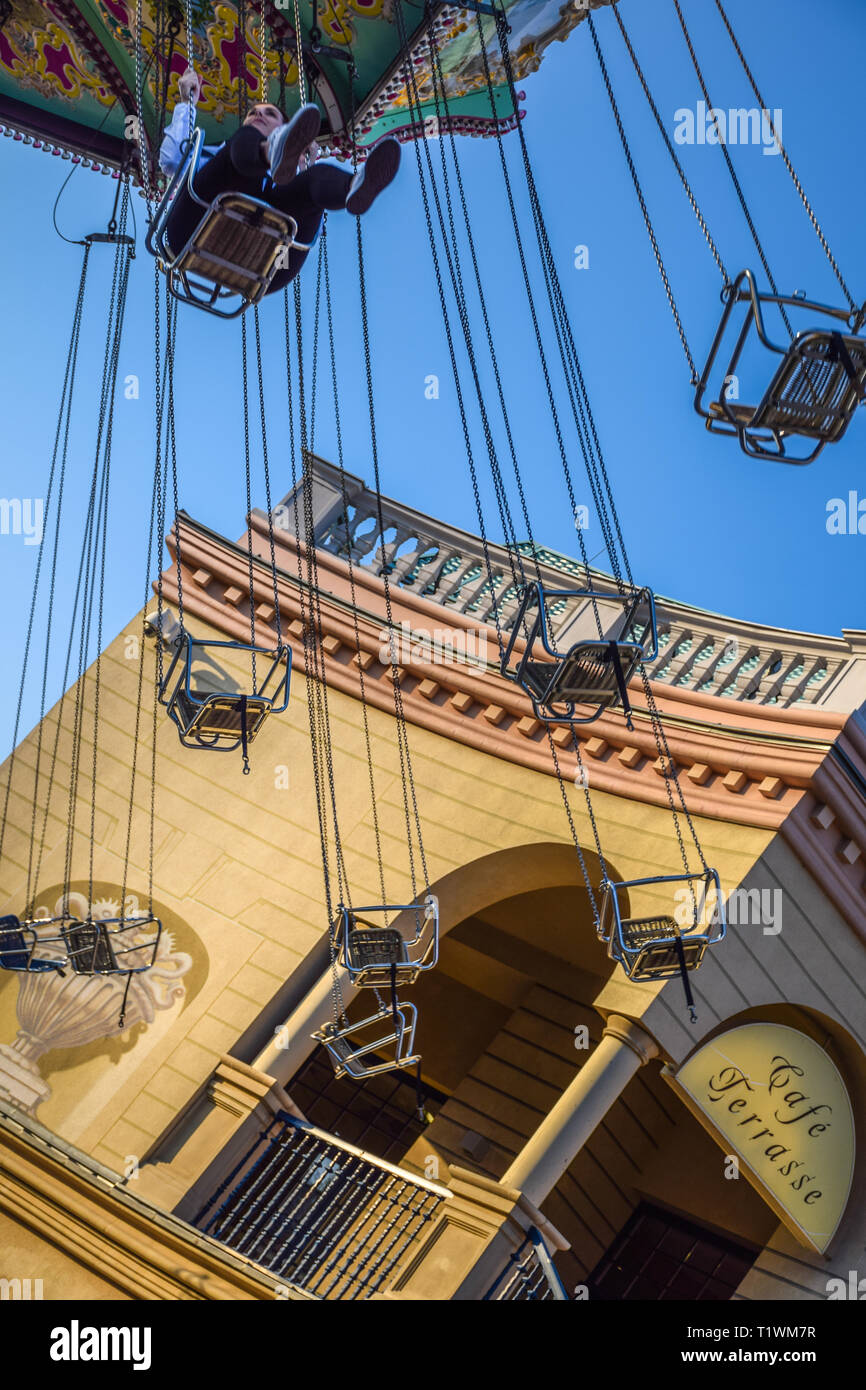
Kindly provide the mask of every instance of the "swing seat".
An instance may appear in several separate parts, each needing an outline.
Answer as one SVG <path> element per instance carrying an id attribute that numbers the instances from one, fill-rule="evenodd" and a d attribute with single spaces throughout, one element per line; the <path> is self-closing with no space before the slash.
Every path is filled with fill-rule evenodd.
<path id="1" fill-rule="evenodd" d="M 63 968 L 67 963 L 65 954 L 56 957 L 36 955 L 37 948 L 42 948 L 51 942 L 60 942 L 60 937 L 41 937 L 29 923 L 22 924 L 15 915 L 0 916 L 0 969 L 32 973 L 44 973 L 53 970 L 63 975 Z"/>
<path id="2" fill-rule="evenodd" d="M 349 930 L 347 942 L 346 957 L 358 974 L 366 976 L 371 972 L 385 971 L 387 978 L 383 983 L 390 981 L 390 968 L 407 964 L 406 943 L 400 932 L 389 928 L 366 928 L 355 926 Z"/>
<path id="3" fill-rule="evenodd" d="M 339 963 L 347 970 L 352 984 L 358 987 L 386 988 L 413 984 L 420 973 L 434 967 L 438 958 L 438 902 L 433 895 L 428 895 L 424 902 L 403 906 L 364 907 L 354 910 L 340 905 L 334 927 Z M 387 925 L 388 920 L 401 913 L 411 913 L 414 918 L 414 936 L 406 936 L 396 927 Z M 385 922 L 375 921 L 376 914 L 385 917 Z"/>
<path id="4" fill-rule="evenodd" d="M 222 318 L 234 318 L 264 297 L 277 270 L 286 267 L 290 249 L 309 250 L 308 246 L 296 241 L 297 225 L 294 219 L 253 196 L 225 191 L 209 203 L 195 192 L 194 183 L 199 166 L 204 132 L 197 127 L 189 155 L 176 172 L 157 209 L 145 243 L 166 273 L 171 294 L 181 302 L 202 308 Z M 205 210 L 202 219 L 185 245 L 175 253 L 167 239 L 167 224 L 173 201 L 182 189 Z"/>
<path id="5" fill-rule="evenodd" d="M 183 689 L 178 695 L 176 706 L 178 727 L 182 729 L 181 740 L 186 746 L 213 747 L 227 746 L 229 751 L 238 747 L 242 739 L 245 720 L 247 744 L 252 742 L 263 723 L 270 709 L 269 701 L 245 696 L 234 697 L 201 690 L 191 691 L 189 697 Z"/>
<path id="6" fill-rule="evenodd" d="M 383 1007 L 373 1015 L 357 1023 L 340 1026 L 331 1022 L 311 1035 L 327 1049 L 332 1061 L 337 1079 L 346 1074 L 360 1081 L 392 1070 L 416 1066 L 421 1057 L 413 1052 L 414 1038 L 417 1021 L 417 1009 L 410 1002 Z"/>
<path id="7" fill-rule="evenodd" d="M 255 738 L 270 714 L 284 712 L 288 705 L 291 662 L 291 649 L 271 649 L 228 641 L 198 641 L 185 633 L 165 674 L 159 693 L 160 700 L 178 729 L 181 743 L 187 747 L 229 752 L 241 747 L 245 750 Z M 246 655 L 251 663 L 247 690 L 226 689 L 226 683 L 238 683 L 212 656 L 216 649 L 230 650 Z M 265 659 L 254 665 L 256 656 Z"/>
<path id="8" fill-rule="evenodd" d="M 535 582 L 525 590 L 501 664 L 502 675 L 520 685 L 531 698 L 536 716 L 548 724 L 589 723 L 604 710 L 621 703 L 628 714 L 627 685 L 642 660 L 653 660 L 657 654 L 656 622 L 653 596 L 647 588 L 622 594 L 604 594 L 590 590 L 547 590 Z M 562 653 L 552 641 L 549 629 L 548 604 L 561 600 L 582 600 L 591 622 L 599 604 L 621 603 L 623 608 L 610 635 L 598 640 L 579 640 Z M 633 636 L 641 606 L 648 615 L 637 638 Z M 516 657 L 515 644 L 523 633 L 527 636 L 522 657 Z M 592 705 L 592 713 L 579 717 L 574 714 L 575 705 Z M 541 652 L 549 659 L 538 659 Z"/>
<path id="9" fill-rule="evenodd" d="M 621 940 L 624 948 L 621 953 L 617 951 L 618 939 L 612 936 L 609 954 L 622 965 L 630 979 L 638 981 L 668 978 L 679 974 L 681 967 L 676 942 L 681 942 L 686 969 L 696 969 L 700 964 L 708 944 L 707 937 L 685 936 L 671 916 L 622 920 Z"/>
<path id="10" fill-rule="evenodd" d="M 84 975 L 108 975 L 140 973 L 151 968 L 155 961 L 162 929 L 159 919 L 150 916 L 138 918 L 117 918 L 69 922 L 60 929 L 66 947 L 68 963 L 76 973 Z"/>
<path id="11" fill-rule="evenodd" d="M 621 965 L 629 978 L 638 981 L 666 979 L 698 968 L 709 946 L 717 944 L 726 935 L 726 921 L 718 874 L 713 870 L 699 873 L 650 877 L 621 882 L 605 881 L 601 905 L 599 935 L 608 947 L 608 956 Z M 629 903 L 645 906 L 650 892 L 656 900 L 660 884 L 665 897 L 672 897 L 685 911 L 680 914 L 685 920 L 666 912 L 629 912 Z"/>
<path id="12" fill-rule="evenodd" d="M 808 301 L 799 296 L 783 296 L 759 292 L 752 272 L 743 271 L 727 295 L 723 316 L 696 392 L 695 406 L 710 432 L 736 437 L 747 456 L 799 464 L 810 464 L 827 444 L 842 439 L 860 402 L 866 397 L 866 339 L 835 326 L 823 326 L 798 332 L 786 347 L 770 341 L 765 327 L 764 309 L 767 305 L 819 314 L 850 327 L 851 316 L 845 311 Z M 715 400 L 704 402 L 721 345 L 738 306 L 746 304 L 746 310 L 724 377 L 724 387 L 736 376 L 741 357 L 754 332 L 763 347 L 781 359 L 757 406 L 729 400 L 724 388 Z M 793 438 L 807 443 L 791 455 L 787 442 Z"/>

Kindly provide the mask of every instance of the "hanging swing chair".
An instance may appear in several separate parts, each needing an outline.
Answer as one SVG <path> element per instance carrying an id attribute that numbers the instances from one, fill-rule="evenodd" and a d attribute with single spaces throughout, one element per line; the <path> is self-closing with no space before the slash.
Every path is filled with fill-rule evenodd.
<path id="1" fill-rule="evenodd" d="M 653 661 L 657 654 L 657 632 L 654 599 L 648 588 L 608 594 L 588 589 L 549 590 L 536 582 L 526 587 L 501 664 L 502 675 L 520 685 L 530 697 L 537 718 L 550 724 L 590 723 L 606 709 L 620 703 L 627 717 L 631 716 L 627 685 L 641 661 Z M 579 617 L 592 612 L 601 621 L 600 608 L 621 603 L 622 609 L 606 636 L 591 639 L 581 638 L 562 653 L 551 637 L 548 604 L 581 599 L 585 604 Z M 514 649 L 524 627 L 528 630 L 523 655 L 516 659 Z M 573 711 L 577 704 L 594 706 L 590 714 L 579 717 Z"/>
<path id="2" fill-rule="evenodd" d="M 191 148 L 171 180 L 159 204 L 144 242 L 148 251 L 156 257 L 167 278 L 169 292 L 180 302 L 197 307 L 223 318 L 234 318 L 260 301 L 267 292 L 277 270 L 286 267 L 290 249 L 307 251 L 309 247 L 296 241 L 297 225 L 292 217 L 247 194 L 221 192 L 211 203 L 200 197 L 194 186 L 203 144 L 203 131 L 199 126 L 194 133 Z M 175 251 L 167 240 L 167 223 L 174 201 L 183 191 L 203 209 L 202 219 L 184 246 Z"/>
<path id="3" fill-rule="evenodd" d="M 155 961 L 162 930 L 161 921 L 152 915 L 142 917 L 80 920 L 69 917 L 42 918 L 21 922 L 14 914 L 0 918 L 0 968 L 25 973 L 43 973 L 54 970 L 62 975 L 67 966 L 80 975 L 106 975 L 139 973 L 151 968 Z"/>
<path id="4" fill-rule="evenodd" d="M 708 869 L 699 872 L 650 877 L 620 882 L 604 881 L 599 930 L 600 938 L 608 944 L 608 955 L 622 966 L 630 980 L 649 981 L 668 979 L 679 974 L 684 982 L 687 1002 L 694 1018 L 694 1006 L 687 973 L 698 968 L 708 947 L 721 941 L 726 933 L 726 919 L 718 872 Z M 656 910 L 658 885 L 664 885 L 664 897 L 676 899 L 676 906 L 671 912 Z"/>
<path id="5" fill-rule="evenodd" d="M 363 1080 L 399 1068 L 406 1068 L 419 1065 L 420 1056 L 413 1053 L 414 1039 L 418 1011 L 412 1003 L 383 1004 L 376 1013 L 356 1023 L 330 1023 L 311 1034 L 326 1048 L 333 1062 L 337 1079 L 346 1074 L 357 1080 Z"/>
<path id="6" fill-rule="evenodd" d="M 73 921 L 69 919 L 61 927 L 61 934 L 65 944 L 68 963 L 75 973 L 85 975 L 108 975 L 141 973 L 154 966 L 163 925 L 153 914 L 144 917 Z"/>
<path id="7" fill-rule="evenodd" d="M 283 713 L 288 706 L 291 665 L 291 648 L 280 645 L 276 650 L 232 641 L 211 641 L 194 639 L 184 632 L 160 687 L 159 698 L 178 729 L 181 743 L 186 747 L 229 752 L 242 747 L 246 772 L 248 768 L 248 748 L 269 715 Z M 237 688 L 237 682 L 210 654 L 218 649 L 246 654 L 250 659 L 250 677 L 247 691 Z M 257 676 L 257 657 L 265 657 L 263 678 Z"/>
<path id="8" fill-rule="evenodd" d="M 859 404 L 866 398 L 866 339 L 857 335 L 864 315 L 811 302 L 800 295 L 784 296 L 759 291 L 754 274 L 747 268 L 723 293 L 725 308 L 695 395 L 695 408 L 712 434 L 736 435 L 743 451 L 750 457 L 804 465 L 813 462 L 826 444 L 842 439 Z M 763 395 L 755 406 L 728 399 L 729 384 L 738 378 L 743 351 L 756 342 L 780 360 Z M 770 340 L 765 324 L 766 307 L 807 311 L 845 325 L 849 331 L 828 324 L 799 331 L 785 347 Z M 716 399 L 706 401 L 711 379 L 725 335 L 739 323 L 737 335 Z M 804 447 L 790 454 L 785 444 L 792 439 L 806 441 Z"/>
<path id="9" fill-rule="evenodd" d="M 67 960 L 63 939 L 59 932 L 53 935 L 45 935 L 44 928 L 48 923 L 26 921 L 22 923 L 16 915 L 0 916 L 0 968 L 14 972 L 39 973 L 55 971 L 63 975 Z"/>
<path id="10" fill-rule="evenodd" d="M 438 899 L 428 894 L 423 903 L 406 906 L 381 906 L 352 909 L 340 905 L 334 932 L 339 942 L 339 963 L 347 970 L 352 984 L 357 987 L 386 988 L 413 984 L 420 973 L 435 967 L 438 957 L 438 934 L 439 918 Z M 389 918 L 404 912 L 413 913 L 415 921 L 415 935 L 406 937 L 399 929 L 387 925 Z M 374 916 L 382 916 L 385 921 L 369 920 Z"/>

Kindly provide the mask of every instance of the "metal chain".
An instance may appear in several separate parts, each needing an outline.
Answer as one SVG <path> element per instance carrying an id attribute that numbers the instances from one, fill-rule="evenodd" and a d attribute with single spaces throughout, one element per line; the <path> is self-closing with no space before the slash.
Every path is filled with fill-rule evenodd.
<path id="1" fill-rule="evenodd" d="M 179 623 L 182 635 L 185 635 L 185 628 L 182 565 L 182 547 L 179 516 L 178 473 L 176 451 L 176 431 L 174 401 L 174 363 L 175 333 L 177 321 L 177 301 L 170 295 L 167 277 L 165 283 L 166 311 L 167 395 L 167 449 L 170 446 L 172 494 L 175 517 L 175 566 L 178 595 Z M 166 487 L 168 479 L 166 471 Z"/>
<path id="2" fill-rule="evenodd" d="M 304 481 L 303 494 L 310 602 L 313 619 L 310 625 L 310 658 L 312 662 L 313 682 L 310 689 L 314 703 L 320 760 L 324 760 L 334 832 L 335 861 L 341 901 L 350 905 L 351 899 L 339 828 L 326 670 L 323 643 L 324 634 L 313 506 L 313 421 L 318 372 L 319 331 L 323 261 L 323 244 L 321 238 L 318 250 L 310 396 L 310 430 L 302 425 L 302 438 L 304 465 Z M 300 401 L 302 422 L 306 420 L 306 396 L 301 383 Z"/>
<path id="3" fill-rule="evenodd" d="M 676 303 L 638 176 L 600 45 L 592 15 L 588 13 L 587 18 L 589 29 L 629 169 L 650 239 L 657 265 L 690 371 L 692 385 L 698 385 L 698 374 Z"/>
<path id="4" fill-rule="evenodd" d="M 298 0 L 293 0 L 296 55 L 299 97 L 301 106 L 307 103 L 306 74 L 304 64 L 302 35 Z"/>
<path id="5" fill-rule="evenodd" d="M 434 96 L 438 121 L 440 95 L 444 113 L 458 190 L 479 302 L 481 308 L 489 354 L 495 382 L 524 524 L 530 545 L 536 578 L 541 584 L 541 575 L 537 551 L 513 438 L 510 420 L 482 284 L 455 137 L 451 123 L 439 48 L 434 37 L 433 22 L 428 25 L 428 41 L 434 78 Z M 511 522 L 511 539 L 520 567 L 521 581 L 525 582 L 521 554 L 517 547 L 516 536 Z M 500 479 L 506 510 L 508 505 L 504 487 Z"/>
<path id="6" fill-rule="evenodd" d="M 518 124 L 518 133 L 531 205 L 543 263 L 549 271 L 546 281 L 554 323 L 559 318 L 563 326 L 571 371 L 575 373 L 579 390 L 578 399 L 584 403 L 598 463 L 593 462 L 591 453 L 585 456 L 588 468 L 596 469 L 607 497 L 611 520 L 617 536 L 629 585 L 633 588 L 634 582 L 608 475 L 570 323 L 543 216 L 522 128 Z M 706 866 L 700 844 L 683 795 L 674 760 L 670 756 L 666 736 L 645 669 L 642 663 L 640 669 L 648 708 L 660 757 L 667 794 L 678 838 L 687 868 L 673 795 L 675 790 L 702 863 Z M 516 92 L 508 45 L 504 16 L 498 12 L 497 19 L 501 52 L 509 86 L 516 106 Z M 609 541 L 608 550 L 618 587 L 623 588 L 616 549 Z M 590 797 L 587 790 L 587 808 L 597 837 Z M 606 507 L 600 507 L 600 517 L 604 531 Z M 489 86 L 489 69 L 482 49 Z M 564 358 L 563 363 L 567 377 L 570 373 Z"/>
<path id="7" fill-rule="evenodd" d="M 716 120 L 715 125 L 718 143 L 720 147 L 746 221 L 773 294 L 778 295 L 778 289 L 740 182 L 733 164 L 727 143 L 722 137 L 722 133 Z M 674 5 L 708 111 L 715 111 L 704 77 L 683 13 L 678 0 L 673 0 Z M 794 331 L 784 306 L 779 305 L 780 313 L 790 338 L 794 339 Z"/>
<path id="8" fill-rule="evenodd" d="M 283 290 L 286 375 L 292 493 L 294 500 L 294 523 L 299 596 L 305 660 L 307 660 L 308 631 L 311 620 L 308 616 L 305 600 L 305 591 L 309 599 L 309 589 L 303 577 L 303 569 L 300 521 L 297 502 L 298 484 L 292 377 L 292 353 L 288 285 Z M 327 849 L 327 839 L 323 816 L 318 767 L 318 754 L 315 725 L 310 688 L 312 681 L 311 667 L 308 666 L 306 679 L 308 716 L 310 727 L 310 742 L 319 829 L 322 852 L 322 861 L 328 928 L 330 939 L 333 917 L 333 907 Z M 331 942 L 332 957 L 334 1008 L 334 1021 L 337 1026 L 339 1013 L 345 1017 L 336 969 L 336 958 Z M 297 278 L 293 284 L 296 330 L 301 321 L 300 285 Z M 302 358 L 299 351 L 298 364 L 299 389 L 302 393 Z"/>
<path id="9" fill-rule="evenodd" d="M 147 145 L 145 130 L 143 92 L 144 77 L 143 72 L 143 46 L 142 42 L 143 8 L 143 0 L 136 0 L 135 42 L 134 46 L 135 68 L 135 89 L 137 109 L 137 133 L 139 153 L 139 163 L 148 221 L 152 219 L 152 194 L 150 174 L 150 155 Z"/>
<path id="10" fill-rule="evenodd" d="M 245 0 L 238 0 L 237 7 L 238 74 L 238 117 L 239 123 L 243 122 L 247 109 L 246 58 L 247 48 L 246 25 L 246 7 Z"/>
<path id="11" fill-rule="evenodd" d="M 445 149 L 445 139 L 442 133 L 439 142 L 445 204 L 448 216 L 451 251 L 448 262 L 481 417 L 498 509 L 510 565 L 513 587 L 526 586 L 522 555 L 518 548 L 516 533 L 479 377 L 470 325 L 455 225 Z M 428 10 L 427 36 L 437 128 L 442 132 L 443 119 L 447 131 L 477 292 L 482 313 L 487 343 L 515 475 L 519 478 L 519 471 L 480 274 L 474 240 L 450 116 L 432 18 Z M 439 199 L 435 197 L 443 239 L 448 252 L 448 243 L 444 236 Z M 499 605 L 491 584 L 491 600 L 496 614 Z M 541 580 L 536 558 L 536 576 Z"/>
<path id="12" fill-rule="evenodd" d="M 337 451 L 342 501 L 346 530 L 346 558 L 349 576 L 351 608 L 355 646 L 358 654 L 358 671 L 363 730 L 368 773 L 370 799 L 381 901 L 387 903 L 384 863 L 369 718 L 366 694 L 366 679 L 363 661 L 351 536 L 349 526 L 349 502 L 344 463 L 341 416 L 329 271 L 326 226 L 322 230 L 324 281 Z"/>
<path id="13" fill-rule="evenodd" d="M 478 517 L 484 562 L 491 594 L 500 660 L 505 649 L 498 603 L 496 597 L 493 569 L 486 533 L 480 490 L 463 394 L 461 374 L 458 365 L 433 225 L 428 192 L 421 155 L 421 142 L 418 138 L 414 143 L 428 238 L 432 256 L 441 312 L 445 329 L 476 510 Z M 402 0 L 398 0 L 395 12 L 398 20 L 398 34 L 404 59 L 404 77 L 412 116 L 420 126 L 421 105 L 415 81 L 414 70 L 409 58 L 409 48 L 402 8 Z M 427 159 L 430 182 L 436 202 L 455 298 L 460 310 L 461 296 L 456 284 L 436 189 L 429 152 L 424 141 L 424 151 Z M 358 228 L 359 248 L 361 235 L 359 221 Z"/>
<path id="14" fill-rule="evenodd" d="M 77 794 L 85 704 L 86 656 L 89 649 L 93 599 L 98 561 L 100 525 L 103 514 L 107 475 L 102 449 L 109 401 L 114 363 L 117 318 L 121 302 L 120 296 L 125 277 L 121 273 L 121 250 L 126 249 L 127 274 L 131 247 L 123 248 L 119 240 L 116 244 L 107 320 L 96 439 L 85 540 L 86 562 L 73 725 L 64 874 L 64 892 L 68 895 L 71 878 L 77 804 Z M 92 823 L 91 848 L 95 831 Z"/>
<path id="15" fill-rule="evenodd" d="M 187 46 L 187 66 L 189 72 L 195 72 L 193 39 L 192 0 L 186 0 L 185 9 L 185 22 Z M 195 124 L 194 115 L 193 88 L 188 98 L 188 138 L 191 149 Z"/>
<path id="16" fill-rule="evenodd" d="M 531 283 L 501 131 L 496 110 L 496 102 L 480 17 L 477 13 L 476 18 L 479 34 L 479 43 L 489 101 L 494 119 L 494 129 L 499 159 L 527 301 L 533 327 L 539 363 L 542 369 L 550 414 L 572 510 L 576 508 L 576 500 L 563 433 Z M 591 568 L 583 534 L 578 531 L 578 541 L 587 587 L 592 588 Z M 497 28 L 507 72 L 511 72 L 507 44 L 503 34 L 508 25 L 505 17 L 497 15 Z M 583 435 L 578 426 L 577 433 L 582 453 L 588 469 L 587 449 Z M 596 628 L 601 637 L 601 621 L 596 606 L 594 613 Z M 518 120 L 517 130 L 522 140 L 522 131 Z"/>
<path id="17" fill-rule="evenodd" d="M 274 600 L 277 650 L 281 652 L 283 648 L 282 626 L 275 547 L 271 488 L 264 391 L 259 309 L 257 304 L 254 308 L 254 320 L 256 355 L 261 421 L 265 494 L 268 525 L 268 537 Z"/>
<path id="18" fill-rule="evenodd" d="M 68 349 L 53 449 L 44 503 L 44 517 L 51 517 L 55 482 L 57 478 L 56 515 L 47 601 L 46 636 L 42 676 L 36 753 L 33 778 L 34 784 L 25 902 L 31 904 L 33 854 L 37 847 L 38 795 L 54 603 L 72 404 L 74 393 L 90 244 L 85 243 Z M 44 548 L 40 545 L 35 571 L 12 739 L 12 746 L 0 830 L 0 861 L 2 858 L 25 684 L 41 577 Z M 37 848 L 40 862 L 46 833 L 51 785 L 50 783 L 44 821 Z M 58 452 L 60 456 L 59 475 L 57 471 Z M 53 783 L 54 764 L 52 760 L 51 771 Z"/>
<path id="19" fill-rule="evenodd" d="M 709 228 L 701 211 L 681 163 L 677 155 L 664 122 L 661 117 L 619 11 L 617 0 L 613 0 L 612 10 L 645 95 L 669 154 L 677 171 L 690 204 L 725 285 L 730 284 L 730 278 Z"/>
<path id="20" fill-rule="evenodd" d="M 268 100 L 268 83 L 266 69 L 266 56 L 267 52 L 265 0 L 260 0 L 260 99 L 263 104 Z"/>
<path id="21" fill-rule="evenodd" d="M 247 560 L 249 591 L 250 644 L 253 649 L 256 644 L 256 629 L 252 519 L 252 502 L 248 379 L 246 317 L 242 313 L 241 320 L 243 422 L 244 440 L 245 488 L 247 528 Z M 251 664 L 253 693 L 256 689 L 256 653 L 251 651 Z"/>
<path id="22" fill-rule="evenodd" d="M 313 529 L 311 500 L 312 478 L 305 446 L 306 434 L 306 411 L 303 381 L 303 345 L 300 283 L 296 277 L 294 284 L 295 327 L 297 348 L 298 396 L 298 417 L 304 473 L 302 481 L 308 571 L 309 577 L 305 586 L 302 574 L 302 552 L 299 515 L 297 503 L 298 487 L 292 402 L 290 334 L 288 300 L 288 288 L 284 290 L 287 377 L 295 531 L 305 660 L 308 716 L 326 903 L 334 1027 L 338 1028 L 347 1021 L 338 970 L 335 934 L 338 928 L 331 890 L 329 863 L 326 808 L 324 799 L 314 691 L 321 684 L 316 678 L 316 635 L 314 629 L 314 608 L 316 593 L 312 584 L 315 546 L 309 544 Z M 306 586 L 309 611 L 305 610 L 303 594 Z M 339 842 L 339 827 L 335 817 L 335 838 Z"/>
<path id="23" fill-rule="evenodd" d="M 776 145 L 796 188 L 808 217 L 837 280 L 848 301 L 852 314 L 858 313 L 858 307 L 839 268 L 820 225 L 773 122 L 769 109 L 765 104 L 748 63 L 740 46 L 721 0 L 716 0 L 716 5 L 735 50 L 740 60 L 762 113 L 768 124 Z"/>
<path id="24" fill-rule="evenodd" d="M 425 893 L 429 887 L 430 880 L 423 840 L 407 732 L 399 667 L 392 652 L 391 669 L 404 813 L 406 821 L 410 876 L 414 901 L 419 898 L 410 822 L 409 801 L 411 805 Z M 357 249 L 364 359 L 376 503 L 377 522 L 384 550 L 385 525 L 382 504 L 373 387 L 372 366 L 363 247 L 362 218 L 356 218 Z M 383 564 L 381 576 L 383 583 L 388 632 L 394 631 L 393 610 L 387 564 Z"/>
<path id="25" fill-rule="evenodd" d="M 609 509 L 627 569 L 628 561 L 591 407 L 548 236 L 521 122 L 516 127 L 545 285 L 576 431 L 611 566 L 619 586 L 619 563 L 607 516 Z M 496 133 L 501 167 L 511 210 L 512 223 L 521 260 L 527 297 L 534 316 L 534 302 L 528 276 L 502 137 L 497 124 Z M 496 18 L 498 42 L 514 111 L 519 107 L 507 36 L 509 30 L 505 13 L 497 9 Z M 480 16 L 476 16 L 485 75 L 492 114 L 496 115 L 492 80 L 480 23 Z M 575 505 L 575 495 L 567 458 L 561 449 L 563 470 L 572 510 Z M 589 588 L 592 583 L 583 537 L 578 536 Z M 542 363 L 546 365 L 543 347 L 536 331 Z M 598 476 L 600 472 L 607 495 L 607 505 Z"/>
<path id="26" fill-rule="evenodd" d="M 123 179 L 123 188 L 118 229 L 117 258 L 120 263 L 120 280 L 111 354 L 110 377 L 106 393 L 106 422 L 103 454 L 104 486 L 100 552 L 93 709 L 93 740 L 91 778 L 91 805 L 89 859 L 89 900 L 92 903 L 96 831 L 97 790 L 105 586 L 106 556 L 108 543 L 111 464 L 116 390 L 120 351 L 131 263 L 135 247 L 123 244 L 128 218 L 130 189 L 128 176 Z"/>

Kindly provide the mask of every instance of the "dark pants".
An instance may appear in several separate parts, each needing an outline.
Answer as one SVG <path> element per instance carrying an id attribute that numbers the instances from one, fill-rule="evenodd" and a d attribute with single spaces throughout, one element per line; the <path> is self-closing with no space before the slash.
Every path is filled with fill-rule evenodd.
<path id="1" fill-rule="evenodd" d="M 343 209 L 353 174 L 334 165 L 319 162 L 296 176 L 290 183 L 278 186 L 271 183 L 261 156 L 262 134 L 251 126 L 242 126 L 211 159 L 201 165 L 194 181 L 196 193 L 210 203 L 221 191 L 248 194 L 291 216 L 297 224 L 297 240 L 310 245 L 318 233 L 324 211 Z M 184 188 L 177 196 L 168 219 L 166 231 L 169 244 L 175 254 L 181 251 L 205 215 L 204 210 L 192 199 Z M 287 267 L 276 272 L 268 293 L 281 289 L 297 275 L 306 257 L 306 252 L 291 250 Z"/>

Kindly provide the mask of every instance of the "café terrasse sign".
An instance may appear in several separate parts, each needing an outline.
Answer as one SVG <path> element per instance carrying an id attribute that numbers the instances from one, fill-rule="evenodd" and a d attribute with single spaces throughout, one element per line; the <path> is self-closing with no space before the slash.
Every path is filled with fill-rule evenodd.
<path id="1" fill-rule="evenodd" d="M 855 1147 L 853 1116 L 847 1090 L 835 1065 L 818 1043 L 793 1028 L 767 1022 L 736 1026 L 699 1048 L 676 1072 L 664 1067 L 665 1078 L 725 1151 L 736 1155 L 744 1171 L 775 1211 L 801 1241 L 823 1254 L 844 1214 L 853 1178 Z"/>

